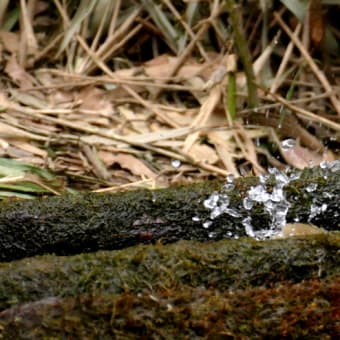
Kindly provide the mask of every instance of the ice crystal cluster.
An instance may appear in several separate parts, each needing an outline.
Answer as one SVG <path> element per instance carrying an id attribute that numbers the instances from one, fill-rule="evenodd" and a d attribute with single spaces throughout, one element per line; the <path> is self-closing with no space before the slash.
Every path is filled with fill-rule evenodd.
<path id="1" fill-rule="evenodd" d="M 301 172 L 297 171 L 280 171 L 276 168 L 268 169 L 269 175 L 260 175 L 258 184 L 249 188 L 247 195 L 243 198 L 242 207 L 234 208 L 230 207 L 230 198 L 228 194 L 234 189 L 234 176 L 227 176 L 226 182 L 219 192 L 212 193 L 203 203 L 204 207 L 210 210 L 210 214 L 209 219 L 203 222 L 203 227 L 209 229 L 212 225 L 214 219 L 223 214 L 227 214 L 235 218 L 240 218 L 246 234 L 258 240 L 270 238 L 279 234 L 286 223 L 287 214 L 291 205 L 286 196 L 285 187 L 292 181 L 297 179 L 301 176 Z M 255 230 L 252 225 L 251 212 L 255 204 L 260 204 L 269 215 L 271 220 L 270 225 L 265 229 L 259 230 Z M 320 165 L 321 174 L 326 180 L 331 172 L 340 171 L 340 160 L 332 162 L 322 162 Z M 309 221 L 319 214 L 324 213 L 327 209 L 327 204 L 318 202 L 314 198 L 310 208 Z M 309 183 L 304 189 L 306 193 L 311 193 L 317 190 L 317 183 Z M 329 199 L 332 194 L 326 192 L 322 194 Z M 232 236 L 230 230 L 226 236 Z M 198 216 L 192 219 L 198 220 Z M 295 222 L 299 222 L 297 216 Z M 233 237 L 237 238 L 237 234 Z"/>

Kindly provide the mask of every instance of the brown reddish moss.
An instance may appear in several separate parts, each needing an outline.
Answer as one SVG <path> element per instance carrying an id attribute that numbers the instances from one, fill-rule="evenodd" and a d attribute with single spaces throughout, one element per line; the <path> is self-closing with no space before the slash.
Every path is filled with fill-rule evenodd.
<path id="1" fill-rule="evenodd" d="M 63 299 L 54 298 L 14 307 L 0 313 L 1 335 L 3 339 L 42 339 L 46 337 L 74 339 L 91 339 L 95 338 L 106 339 L 216 339 L 228 338 L 257 339 L 335 339 L 340 337 L 340 277 L 331 281 L 307 280 L 295 285 L 285 281 L 272 288 L 259 287 L 242 290 L 232 290 L 220 291 L 213 289 L 183 287 L 164 290 L 157 290 L 141 294 L 125 293 L 118 295 L 103 295 L 81 296 Z"/>

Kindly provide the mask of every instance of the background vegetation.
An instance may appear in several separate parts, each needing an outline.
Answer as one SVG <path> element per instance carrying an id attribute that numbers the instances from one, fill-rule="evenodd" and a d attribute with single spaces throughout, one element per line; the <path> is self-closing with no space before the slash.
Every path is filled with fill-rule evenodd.
<path id="1" fill-rule="evenodd" d="M 339 30 L 337 24 L 340 13 L 338 1 L 288 1 L 192 1 L 144 0 L 140 1 L 60 0 L 23 0 L 19 1 L 0 1 L 0 66 L 2 73 L 0 80 L 0 152 L 1 196 L 16 196 L 30 198 L 42 193 L 58 194 L 73 189 L 108 191 L 133 187 L 159 187 L 178 182 L 189 182 L 232 174 L 236 176 L 266 172 L 267 167 L 283 168 L 287 166 L 302 168 L 339 158 L 340 105 L 339 92 Z"/>

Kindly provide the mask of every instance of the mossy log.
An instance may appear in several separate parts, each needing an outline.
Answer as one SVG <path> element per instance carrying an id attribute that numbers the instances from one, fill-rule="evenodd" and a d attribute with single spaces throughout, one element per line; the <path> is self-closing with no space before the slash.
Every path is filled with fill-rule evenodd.
<path id="1" fill-rule="evenodd" d="M 46 198 L 33 201 L 8 201 L 0 204 L 0 261 L 7 261 L 41 254 L 52 253 L 64 255 L 95 251 L 99 249 L 120 249 L 141 243 L 150 243 L 161 240 L 164 244 L 182 239 L 191 240 L 217 240 L 230 237 L 240 237 L 247 234 L 241 220 L 250 215 L 255 230 L 266 228 L 270 223 L 270 217 L 261 204 L 255 204 L 251 211 L 244 210 L 242 201 L 251 187 L 260 181 L 257 177 L 240 178 L 235 183 L 234 189 L 228 192 L 231 208 L 238 212 L 239 218 L 224 214 L 213 220 L 209 228 L 204 228 L 201 224 L 209 219 L 210 211 L 204 207 L 203 201 L 215 191 L 220 191 L 223 183 L 214 181 L 158 190 L 140 190 L 129 192 L 110 194 L 97 194 L 93 193 Z M 287 217 L 287 222 L 297 220 L 305 222 L 310 220 L 310 209 L 312 205 L 323 208 L 309 221 L 328 230 L 339 230 L 340 170 L 335 167 L 331 170 L 322 168 L 306 169 L 298 179 L 291 181 L 284 189 L 291 205 Z M 312 183 L 316 185 L 312 190 L 308 189 Z M 273 177 L 269 182 L 276 184 Z M 199 217 L 199 221 L 192 218 Z"/>
<path id="2" fill-rule="evenodd" d="M 296 284 L 284 284 L 269 288 L 262 287 L 222 292 L 212 288 L 193 288 L 187 287 L 180 289 L 155 290 L 151 293 L 136 294 L 129 292 L 117 295 L 98 294 L 81 296 L 74 298 L 48 298 L 35 302 L 13 307 L 0 313 L 0 339 L 149 339 L 293 339 L 340 339 L 340 277 L 332 282 L 315 280 L 309 280 Z"/>
<path id="3" fill-rule="evenodd" d="M 340 277 L 340 232 L 278 240 L 257 241 L 250 238 L 204 242 L 190 241 L 181 241 L 171 244 L 141 245 L 117 251 L 101 251 L 70 256 L 45 255 L 0 264 L 0 311 L 16 304 L 52 297 L 62 297 L 101 293 L 110 294 L 120 294 L 126 292 L 136 293 L 151 292 L 158 289 L 179 289 L 186 286 L 194 288 L 203 287 L 224 291 L 259 286 L 267 286 L 288 281 L 295 283 L 310 279 L 322 280 Z"/>

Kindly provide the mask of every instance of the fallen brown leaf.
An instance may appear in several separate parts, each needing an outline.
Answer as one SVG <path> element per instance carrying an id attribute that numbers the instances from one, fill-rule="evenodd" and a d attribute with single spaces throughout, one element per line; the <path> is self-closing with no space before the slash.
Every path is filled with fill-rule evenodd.
<path id="1" fill-rule="evenodd" d="M 132 155 L 121 153 L 117 154 L 113 154 L 103 151 L 98 153 L 100 157 L 107 166 L 110 166 L 116 163 L 120 165 L 123 168 L 129 170 L 132 174 L 151 179 L 155 179 L 158 175 L 151 170 L 151 169 L 146 166 L 144 162 Z"/>

